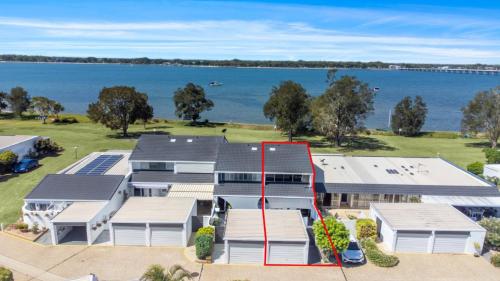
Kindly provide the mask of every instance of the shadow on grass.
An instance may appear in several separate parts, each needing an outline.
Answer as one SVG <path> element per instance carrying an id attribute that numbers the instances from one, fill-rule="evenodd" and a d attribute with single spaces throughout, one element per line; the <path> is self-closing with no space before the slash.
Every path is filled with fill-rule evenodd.
<path id="1" fill-rule="evenodd" d="M 15 173 L 11 173 L 7 174 L 4 174 L 0 175 L 0 182 L 5 182 L 12 178 L 15 178 L 19 176 L 19 174 Z"/>
<path id="2" fill-rule="evenodd" d="M 129 132 L 127 136 L 122 135 L 124 134 L 119 133 L 115 133 L 107 134 L 106 136 L 107 138 L 118 139 L 137 139 L 142 135 L 148 135 L 146 134 L 153 135 L 170 135 L 170 133 L 169 132 L 161 131 L 138 131 L 134 132 Z"/>
<path id="3" fill-rule="evenodd" d="M 393 151 L 397 149 L 388 145 L 384 142 L 378 139 L 373 138 L 364 136 L 355 136 L 353 137 L 348 137 L 344 143 L 338 149 L 339 152 L 366 151 L 376 151 L 380 150 L 387 151 Z M 316 148 L 335 148 L 334 144 L 325 138 L 322 139 L 310 141 L 311 147 Z"/>
<path id="4" fill-rule="evenodd" d="M 466 147 L 477 148 L 491 148 L 491 143 L 487 141 L 477 141 L 479 142 L 466 143 L 465 145 Z"/>

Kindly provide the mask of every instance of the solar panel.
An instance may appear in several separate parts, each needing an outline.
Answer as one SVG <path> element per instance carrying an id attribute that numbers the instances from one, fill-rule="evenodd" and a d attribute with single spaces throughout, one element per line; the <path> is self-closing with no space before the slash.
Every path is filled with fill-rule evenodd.
<path id="1" fill-rule="evenodd" d="M 123 158 L 123 155 L 100 155 L 95 159 L 88 164 L 77 172 L 75 173 L 78 175 L 101 175 L 103 174 L 109 169 L 116 164 L 119 160 Z"/>

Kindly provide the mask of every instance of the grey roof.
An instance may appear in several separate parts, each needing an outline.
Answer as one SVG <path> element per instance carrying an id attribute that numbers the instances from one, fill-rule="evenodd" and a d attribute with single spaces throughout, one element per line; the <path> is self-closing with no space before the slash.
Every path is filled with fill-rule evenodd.
<path id="1" fill-rule="evenodd" d="M 262 188 L 261 183 L 225 183 L 223 184 L 215 185 L 214 191 L 214 195 L 220 196 L 227 195 L 237 195 L 258 196 L 262 196 Z M 313 197 L 312 189 L 306 186 L 298 184 L 267 184 L 265 188 L 265 196 L 293 197 Z"/>
<path id="2" fill-rule="evenodd" d="M 180 173 L 176 174 L 170 171 L 138 171 L 131 174 L 131 182 L 151 182 L 174 183 L 214 183 L 214 174 L 198 173 Z"/>
<path id="3" fill-rule="evenodd" d="M 137 144 L 130 157 L 130 160 L 172 161 L 198 161 L 215 162 L 217 157 L 218 147 L 221 144 L 227 142 L 224 136 L 181 136 L 159 135 L 149 135 L 145 134 L 140 137 Z"/>
<path id="4" fill-rule="evenodd" d="M 392 184 L 375 184 L 341 183 L 316 183 L 315 186 L 317 192 L 324 193 L 326 192 L 331 193 L 359 193 L 382 194 L 400 194 L 423 195 L 441 195 L 450 196 L 454 195 L 459 196 L 482 196 L 495 197 L 500 196 L 500 193 L 496 187 L 486 186 L 446 186 L 424 185 Z"/>
<path id="5" fill-rule="evenodd" d="M 305 144 L 265 144 L 265 172 L 272 173 L 312 173 L 312 164 L 309 158 L 309 152 Z M 234 143 L 234 144 L 228 143 L 220 146 L 215 171 L 242 172 L 262 172 L 262 148 L 261 144 Z"/>
<path id="6" fill-rule="evenodd" d="M 46 200 L 50 199 L 59 200 L 73 200 L 77 201 L 84 200 L 110 200 L 123 180 L 125 176 L 115 175 L 85 175 L 49 174 L 43 178 L 41 182 L 25 197 L 25 199 L 38 200 L 36 199 Z"/>

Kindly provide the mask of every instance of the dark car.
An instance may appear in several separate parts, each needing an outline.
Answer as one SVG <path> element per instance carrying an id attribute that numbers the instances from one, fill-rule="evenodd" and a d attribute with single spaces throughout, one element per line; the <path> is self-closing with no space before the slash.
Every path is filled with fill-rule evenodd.
<path id="1" fill-rule="evenodd" d="M 363 263 L 364 261 L 364 254 L 360 247 L 359 246 L 358 242 L 354 240 L 351 240 L 347 248 L 342 254 L 342 262 L 347 263 Z"/>
<path id="2" fill-rule="evenodd" d="M 15 173 L 20 173 L 27 172 L 35 168 L 39 165 L 38 160 L 29 158 L 24 158 L 26 159 L 23 159 L 15 165 L 14 170 Z"/>

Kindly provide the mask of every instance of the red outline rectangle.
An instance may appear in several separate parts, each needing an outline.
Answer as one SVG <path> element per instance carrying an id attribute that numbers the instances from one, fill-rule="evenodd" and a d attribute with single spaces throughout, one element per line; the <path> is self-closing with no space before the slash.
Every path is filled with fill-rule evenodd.
<path id="1" fill-rule="evenodd" d="M 263 223 L 264 237 L 264 266 L 300 266 L 323 267 L 342 267 L 341 261 L 339 258 L 337 251 L 328 231 L 322 215 L 317 206 L 316 197 L 315 180 L 316 174 L 310 150 L 310 146 L 309 142 L 297 142 L 275 141 L 262 141 L 261 144 L 261 167 L 261 185 L 262 189 L 261 206 Z M 312 170 L 313 173 L 312 178 L 312 184 L 314 208 L 318 215 L 320 219 L 333 251 L 337 264 L 271 264 L 267 263 L 267 233 L 265 217 L 265 149 L 265 144 L 296 145 L 306 145 L 307 147 L 308 155 Z"/>

